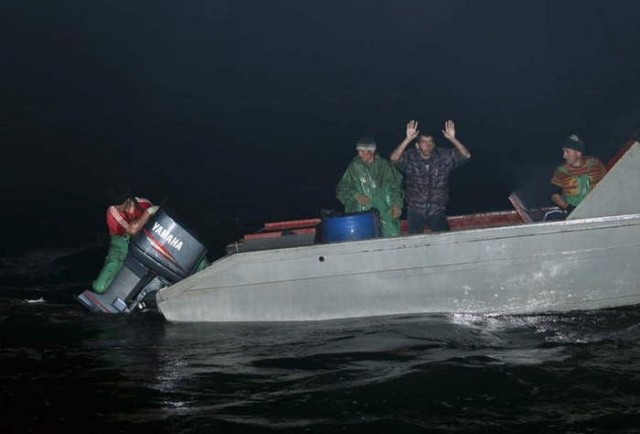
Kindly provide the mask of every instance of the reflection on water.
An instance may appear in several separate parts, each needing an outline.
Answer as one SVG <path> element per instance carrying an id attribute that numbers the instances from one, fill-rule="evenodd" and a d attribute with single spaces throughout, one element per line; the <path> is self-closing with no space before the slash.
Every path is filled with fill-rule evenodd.
<path id="1" fill-rule="evenodd" d="M 262 432 L 271 429 L 312 432 L 362 432 L 397 429 L 407 432 L 523 432 L 619 432 L 639 425 L 639 308 L 571 314 L 498 317 L 475 315 L 405 316 L 308 323 L 220 324 L 171 324 L 152 311 L 133 316 L 96 316 L 84 311 L 71 300 L 75 288 L 59 289 L 56 302 L 26 303 L 22 298 L 4 298 L 0 312 L 2 394 L 7 417 L 1 424 L 2 432 L 51 432 L 98 423 L 99 429 L 123 432 L 198 432 L 218 430 L 225 432 Z"/>

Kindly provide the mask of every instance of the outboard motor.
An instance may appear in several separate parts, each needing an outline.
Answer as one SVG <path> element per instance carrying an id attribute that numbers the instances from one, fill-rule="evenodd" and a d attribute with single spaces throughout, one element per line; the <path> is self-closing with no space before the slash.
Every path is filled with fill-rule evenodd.
<path id="1" fill-rule="evenodd" d="M 203 244 L 199 241 L 164 210 L 160 209 L 148 221 L 144 228 L 130 240 L 128 254 L 121 269 L 105 292 L 100 294 L 86 289 L 75 298 L 91 311 L 99 313 L 130 313 L 140 306 L 147 296 L 155 294 L 157 290 L 182 280 L 194 272 L 205 257 L 207 251 Z"/>

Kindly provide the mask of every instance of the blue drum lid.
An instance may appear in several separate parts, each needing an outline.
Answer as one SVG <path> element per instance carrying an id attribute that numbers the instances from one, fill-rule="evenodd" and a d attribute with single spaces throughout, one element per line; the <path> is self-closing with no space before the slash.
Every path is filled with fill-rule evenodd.
<path id="1" fill-rule="evenodd" d="M 324 242 L 331 242 L 370 239 L 378 236 L 378 228 L 377 213 L 370 211 L 366 211 L 338 216 L 324 217 L 322 223 L 322 238 Z"/>

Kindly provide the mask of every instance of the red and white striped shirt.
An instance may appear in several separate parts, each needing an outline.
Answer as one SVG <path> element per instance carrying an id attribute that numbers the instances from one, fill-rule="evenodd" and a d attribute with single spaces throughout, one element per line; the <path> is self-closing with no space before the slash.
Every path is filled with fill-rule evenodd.
<path id="1" fill-rule="evenodd" d="M 140 198 L 136 197 L 137 204 L 133 213 L 134 214 L 128 214 L 127 212 L 119 210 L 115 206 L 111 206 L 107 209 L 106 216 L 106 220 L 110 236 L 118 235 L 121 236 L 126 235 L 129 227 L 129 223 L 140 218 L 145 210 L 153 205 L 152 202 L 145 198 Z"/>

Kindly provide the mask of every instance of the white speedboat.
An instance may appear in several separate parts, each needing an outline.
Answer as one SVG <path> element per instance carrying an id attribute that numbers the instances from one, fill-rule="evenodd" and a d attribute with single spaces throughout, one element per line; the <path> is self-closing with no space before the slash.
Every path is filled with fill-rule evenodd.
<path id="1" fill-rule="evenodd" d="M 167 320 L 176 322 L 301 321 L 416 313 L 455 313 L 514 314 L 608 308 L 640 303 L 640 143 L 632 142 L 611 164 L 609 172 L 567 219 L 562 221 L 542 221 L 541 215 L 545 210 L 525 210 L 513 196 L 514 210 L 450 217 L 450 232 L 394 237 L 322 242 L 323 219 L 267 224 L 260 233 L 249 235 L 228 247 L 229 253 L 203 270 L 156 292 L 157 307 Z"/>

